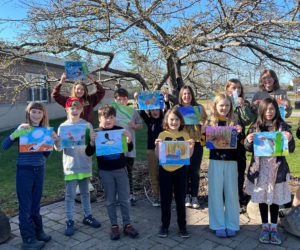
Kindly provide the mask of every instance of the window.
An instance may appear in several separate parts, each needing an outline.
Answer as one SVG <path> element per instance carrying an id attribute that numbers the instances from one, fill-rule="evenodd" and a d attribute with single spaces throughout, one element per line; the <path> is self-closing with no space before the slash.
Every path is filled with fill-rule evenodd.
<path id="1" fill-rule="evenodd" d="M 28 89 L 27 100 L 28 102 L 32 101 L 36 101 L 47 102 L 49 101 L 48 83 L 46 81 L 47 76 L 46 75 L 30 73 L 26 73 L 25 77 L 26 77 L 27 82 L 33 87 L 29 87 Z"/>

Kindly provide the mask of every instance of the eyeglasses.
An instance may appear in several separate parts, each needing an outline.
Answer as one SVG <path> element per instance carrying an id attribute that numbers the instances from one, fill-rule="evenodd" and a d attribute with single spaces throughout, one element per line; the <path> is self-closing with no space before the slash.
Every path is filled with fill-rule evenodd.
<path id="1" fill-rule="evenodd" d="M 264 81 L 274 79 L 269 75 L 268 75 L 264 77 L 263 76 L 262 81 Z"/>

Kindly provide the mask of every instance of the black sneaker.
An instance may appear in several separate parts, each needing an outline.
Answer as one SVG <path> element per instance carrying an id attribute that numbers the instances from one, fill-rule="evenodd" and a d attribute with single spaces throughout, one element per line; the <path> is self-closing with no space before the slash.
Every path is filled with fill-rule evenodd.
<path id="1" fill-rule="evenodd" d="M 41 249 L 45 246 L 45 242 L 41 241 L 37 241 L 36 239 L 27 239 L 29 240 L 24 240 L 21 246 L 22 249 L 25 250 L 37 250 Z"/>
<path id="2" fill-rule="evenodd" d="M 118 225 L 113 225 L 111 229 L 110 235 L 110 239 L 112 240 L 116 240 L 120 239 L 120 233 Z"/>
<path id="3" fill-rule="evenodd" d="M 138 233 L 136 229 L 134 229 L 134 228 L 131 224 L 127 224 L 124 228 L 123 230 L 124 234 L 130 236 L 132 238 L 133 238 L 137 237 L 139 233 Z"/>
<path id="4" fill-rule="evenodd" d="M 97 221 L 94 217 L 91 216 L 93 215 L 90 215 L 88 216 L 83 219 L 83 224 L 88 225 L 94 228 L 99 228 L 101 225 L 101 223 Z"/>
<path id="5" fill-rule="evenodd" d="M 166 238 L 168 235 L 168 229 L 162 226 L 161 226 L 158 236 L 162 238 Z"/>
<path id="6" fill-rule="evenodd" d="M 179 232 L 180 237 L 185 238 L 189 238 L 190 236 L 190 235 L 187 231 L 186 229 L 181 229 Z"/>
<path id="7" fill-rule="evenodd" d="M 51 240 L 51 236 L 47 234 L 43 231 L 40 232 L 36 234 L 38 235 L 36 236 L 38 241 L 50 242 L 49 241 Z"/>
<path id="8" fill-rule="evenodd" d="M 68 236 L 72 236 L 74 233 L 74 221 L 70 220 L 66 221 L 67 226 L 65 230 L 65 235 Z"/>
<path id="9" fill-rule="evenodd" d="M 137 200 L 135 196 L 134 195 L 130 195 L 130 202 L 131 206 L 136 206 Z"/>

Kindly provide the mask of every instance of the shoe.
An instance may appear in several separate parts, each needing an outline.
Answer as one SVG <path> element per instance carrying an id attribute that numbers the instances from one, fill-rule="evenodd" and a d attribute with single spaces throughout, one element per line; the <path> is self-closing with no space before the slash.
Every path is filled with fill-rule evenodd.
<path id="1" fill-rule="evenodd" d="M 74 221 L 70 220 L 68 220 L 67 222 L 66 220 L 67 228 L 65 230 L 65 235 L 68 236 L 72 236 L 74 233 Z"/>
<path id="2" fill-rule="evenodd" d="M 49 241 L 51 240 L 51 236 L 46 234 L 44 231 L 40 231 L 42 232 L 37 233 L 36 237 L 38 241 L 50 242 Z"/>
<path id="3" fill-rule="evenodd" d="M 118 225 L 113 225 L 111 229 L 110 235 L 110 239 L 112 240 L 116 240 L 120 239 L 120 233 Z"/>
<path id="4" fill-rule="evenodd" d="M 271 244 L 280 245 L 282 242 L 280 238 L 276 229 L 274 228 L 273 228 L 270 233 L 270 242 Z"/>
<path id="5" fill-rule="evenodd" d="M 137 201 L 134 195 L 130 195 L 130 202 L 131 206 L 135 206 Z"/>
<path id="6" fill-rule="evenodd" d="M 227 237 L 235 237 L 236 235 L 236 231 L 235 230 L 227 229 L 226 231 Z"/>
<path id="7" fill-rule="evenodd" d="M 93 215 L 90 215 L 88 216 L 83 219 L 83 224 L 88 225 L 94 228 L 99 228 L 101 225 L 101 223 L 97 221 L 94 217 L 91 216 Z"/>
<path id="8" fill-rule="evenodd" d="M 189 195 L 186 195 L 185 202 L 185 207 L 192 207 L 191 200 Z"/>
<path id="9" fill-rule="evenodd" d="M 162 226 L 161 226 L 158 236 L 162 238 L 166 238 L 168 235 L 168 229 Z"/>
<path id="10" fill-rule="evenodd" d="M 137 237 L 139 233 L 134 228 L 131 224 L 127 224 L 124 228 L 123 230 L 124 234 L 130 236 L 132 238 L 133 238 Z"/>
<path id="11" fill-rule="evenodd" d="M 225 229 L 219 229 L 221 230 L 216 230 L 216 236 L 222 238 L 226 238 L 227 236 Z"/>
<path id="12" fill-rule="evenodd" d="M 189 238 L 190 236 L 190 235 L 185 228 L 183 230 L 182 228 L 179 232 L 180 237 L 185 238 Z"/>
<path id="13" fill-rule="evenodd" d="M 268 244 L 269 242 L 270 244 L 270 234 L 269 229 L 266 225 L 266 227 L 264 227 L 259 237 L 259 241 L 262 243 Z"/>
<path id="14" fill-rule="evenodd" d="M 160 206 L 160 202 L 159 198 L 155 198 L 152 203 L 152 206 L 155 207 L 159 207 Z"/>
<path id="15" fill-rule="evenodd" d="M 191 201 L 192 208 L 197 209 L 201 206 L 200 205 L 197 197 L 192 197 L 192 203 Z"/>
<path id="16" fill-rule="evenodd" d="M 38 241 L 35 239 L 30 239 L 23 241 L 23 242 L 21 246 L 22 249 L 25 250 L 37 250 L 41 249 L 45 246 L 45 242 L 43 241 Z"/>

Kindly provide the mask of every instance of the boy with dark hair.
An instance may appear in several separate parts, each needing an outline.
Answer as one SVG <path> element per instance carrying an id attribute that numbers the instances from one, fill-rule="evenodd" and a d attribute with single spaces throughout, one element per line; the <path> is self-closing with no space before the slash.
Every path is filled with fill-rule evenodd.
<path id="1" fill-rule="evenodd" d="M 134 146 L 133 150 L 131 152 L 125 153 L 126 165 L 128 173 L 129 182 L 130 190 L 130 202 L 133 207 L 136 203 L 136 199 L 134 195 L 133 179 L 133 175 L 132 175 L 134 163 L 134 158 L 136 157 L 135 142 L 135 130 L 138 130 L 142 128 L 142 120 L 136 110 L 134 110 L 131 121 L 130 121 L 126 127 L 124 127 L 125 129 L 129 131 L 132 137 L 133 146 Z M 116 90 L 114 94 L 115 102 L 119 104 L 127 106 L 128 102 L 128 92 L 126 89 L 120 88 Z M 117 123 L 117 125 L 121 126 L 121 125 Z"/>
<path id="2" fill-rule="evenodd" d="M 123 228 L 124 234 L 128 235 L 133 238 L 134 238 L 139 234 L 130 223 L 129 206 L 129 189 L 127 171 L 125 168 L 126 164 L 124 153 L 114 154 L 101 156 L 97 156 L 97 161 L 99 169 L 99 174 L 104 190 L 107 210 L 111 224 L 110 240 L 116 240 L 120 238 L 120 234 L 117 220 L 116 207 L 116 195 L 118 195 L 118 201 L 120 202 L 120 206 L 123 222 Z M 104 131 L 122 129 L 124 128 L 115 125 L 116 111 L 114 107 L 107 105 L 103 105 L 98 110 L 99 128 L 96 130 L 90 133 L 90 141 L 86 149 L 86 154 L 91 157 L 95 152 L 95 142 L 97 135 L 97 131 Z M 128 145 L 128 151 L 133 150 L 133 144 L 131 140 L 131 136 L 129 132 L 125 130 L 124 135 L 126 136 Z"/>

